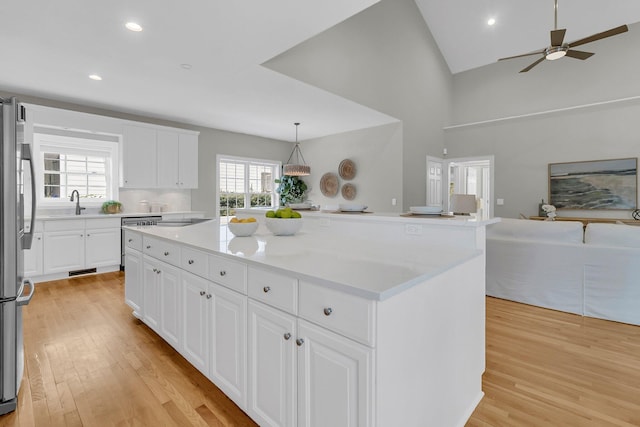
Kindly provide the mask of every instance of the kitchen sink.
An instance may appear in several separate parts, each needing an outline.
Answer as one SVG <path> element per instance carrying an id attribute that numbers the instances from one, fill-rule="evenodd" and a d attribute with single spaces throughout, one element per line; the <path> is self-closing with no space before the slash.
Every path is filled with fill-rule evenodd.
<path id="1" fill-rule="evenodd" d="M 166 227 L 182 227 L 196 224 L 211 220 L 208 218 L 187 218 L 185 219 L 162 220 L 157 222 L 157 226 Z"/>

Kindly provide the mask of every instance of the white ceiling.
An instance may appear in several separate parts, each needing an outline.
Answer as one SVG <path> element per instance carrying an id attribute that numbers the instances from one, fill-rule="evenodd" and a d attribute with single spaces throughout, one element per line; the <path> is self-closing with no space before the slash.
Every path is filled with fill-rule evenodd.
<path id="1" fill-rule="evenodd" d="M 115 0 L 96 2 L 81 0 L 0 1 L 0 42 L 2 57 L 0 64 L 0 90 L 25 94 L 169 120 L 290 141 L 296 137 L 293 122 L 300 121 L 299 136 L 302 140 L 390 123 L 394 118 L 267 69 L 260 64 L 374 4 L 380 0 L 190 0 L 186 2 L 167 0 Z M 415 0 L 419 7 L 451 70 L 455 73 L 495 62 L 498 58 L 537 50 L 546 46 L 553 23 L 553 0 Z M 568 28 L 566 39 L 570 41 L 622 24 L 640 21 L 640 0 L 559 0 L 559 26 Z M 123 25 L 130 20 L 139 22 L 145 29 L 140 33 L 129 32 Z M 101 75 L 104 79 L 98 83 L 87 78 L 92 72 Z M 493 28 L 486 25 L 488 17 L 496 17 L 497 23 Z M 183 69 L 180 64 L 191 64 L 191 70 Z"/>
<path id="2" fill-rule="evenodd" d="M 501 58 L 544 49 L 549 45 L 550 31 L 554 29 L 554 0 L 415 0 L 452 73 L 456 73 L 486 65 L 494 62 Z M 565 41 L 569 42 L 625 24 L 632 24 L 640 21 L 640 0 L 558 0 L 558 28 L 567 28 Z M 598 53 L 588 43 L 579 49 Z M 487 20 L 492 17 L 496 20 L 496 25 L 492 26 L 487 25 Z M 530 62 L 526 59 L 521 60 L 526 66 L 537 58 L 532 56 Z"/>
<path id="3" fill-rule="evenodd" d="M 393 122 L 393 118 L 267 69 L 260 64 L 357 13 L 380 0 L 195 0 L 183 1 L 161 0 L 116 0 L 88 2 L 84 0 L 0 1 L 0 42 L 2 58 L 0 65 L 0 88 L 9 91 L 209 127 L 285 140 L 295 140 L 294 122 L 300 121 L 300 140 Z M 124 24 L 132 19 L 145 27 L 141 33 L 126 31 Z M 93 72 L 104 79 L 98 82 L 88 79 Z M 180 64 L 191 64 L 191 70 L 183 69 Z"/>

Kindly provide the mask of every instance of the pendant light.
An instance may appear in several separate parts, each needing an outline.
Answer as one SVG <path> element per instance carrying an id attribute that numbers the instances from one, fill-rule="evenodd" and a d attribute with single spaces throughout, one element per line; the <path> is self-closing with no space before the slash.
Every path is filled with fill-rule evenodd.
<path id="1" fill-rule="evenodd" d="M 293 150 L 289 158 L 283 168 L 283 175 L 292 176 L 305 176 L 310 175 L 310 166 L 306 165 L 305 161 L 300 149 L 300 145 L 298 141 L 298 127 L 301 123 L 293 123 L 296 127 L 296 142 Z M 295 153 L 295 163 L 291 163 L 294 156 Z"/>

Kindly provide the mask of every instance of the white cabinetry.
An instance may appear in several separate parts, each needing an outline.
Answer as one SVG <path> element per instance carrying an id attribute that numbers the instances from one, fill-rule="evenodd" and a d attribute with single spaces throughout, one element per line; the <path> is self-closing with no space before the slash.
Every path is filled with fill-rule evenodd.
<path id="1" fill-rule="evenodd" d="M 260 426 L 295 426 L 297 414 L 296 371 L 296 318 L 279 310 L 272 308 L 260 303 L 250 300 L 248 311 L 248 391 L 248 403 L 247 412 Z"/>
<path id="2" fill-rule="evenodd" d="M 130 125 L 123 125 L 123 132 L 122 155 L 122 179 L 121 186 L 127 188 L 151 188 L 156 186 L 157 164 L 155 160 L 156 152 L 156 130 L 152 128 Z"/>
<path id="3" fill-rule="evenodd" d="M 299 319 L 297 336 L 298 354 L 297 360 L 298 364 L 298 419 L 297 426 L 303 427 L 322 426 L 369 426 L 373 424 L 373 350 L 346 338 Z"/>
<path id="4" fill-rule="evenodd" d="M 230 398 L 241 407 L 246 407 L 246 363 L 247 329 L 246 325 L 247 313 L 247 297 L 214 283 L 210 283 L 207 297 L 210 303 L 209 314 L 210 358 L 209 378 Z"/>
<path id="5" fill-rule="evenodd" d="M 55 273 L 64 273 L 78 270 L 120 265 L 120 218 L 108 218 L 106 219 L 81 219 L 45 221 L 43 237 L 44 241 L 43 258 L 43 271 L 45 275 Z"/>
<path id="6" fill-rule="evenodd" d="M 209 361 L 208 302 L 207 298 L 209 282 L 202 278 L 189 273 L 183 272 L 182 275 L 183 331 L 183 355 L 189 362 L 205 375 L 208 375 L 209 367 Z"/>
<path id="7" fill-rule="evenodd" d="M 176 188 L 189 189 L 198 187 L 198 133 L 190 131 L 168 128 L 128 124 L 123 126 L 122 174 L 121 179 L 121 186 L 127 188 Z"/>
<path id="8" fill-rule="evenodd" d="M 198 188 L 198 165 L 197 161 L 198 149 L 198 136 L 194 134 L 187 134 L 170 131 L 160 130 L 157 133 L 157 186 L 161 188 Z"/>
<path id="9" fill-rule="evenodd" d="M 137 318 L 142 318 L 143 314 L 142 310 L 143 304 L 142 300 L 143 296 L 143 264 L 142 253 L 127 247 L 125 251 L 125 263 L 126 267 L 125 272 L 125 303 L 131 307 Z"/>
<path id="10" fill-rule="evenodd" d="M 42 231 L 42 221 L 36 221 L 35 229 L 33 235 L 33 239 L 31 242 L 31 249 L 26 249 L 22 252 L 24 255 L 24 277 L 33 278 L 42 275 Z M 26 224 L 25 231 L 29 231 L 30 224 Z"/>
<path id="11" fill-rule="evenodd" d="M 158 275 L 160 279 L 159 285 L 160 289 L 160 335 L 177 350 L 181 350 L 182 334 L 182 311 L 181 300 L 180 277 L 180 270 L 166 263 L 159 263 L 160 272 Z"/>
<path id="12" fill-rule="evenodd" d="M 143 261 L 143 321 L 156 332 L 159 333 L 160 323 L 160 266 L 161 262 L 144 254 Z"/>

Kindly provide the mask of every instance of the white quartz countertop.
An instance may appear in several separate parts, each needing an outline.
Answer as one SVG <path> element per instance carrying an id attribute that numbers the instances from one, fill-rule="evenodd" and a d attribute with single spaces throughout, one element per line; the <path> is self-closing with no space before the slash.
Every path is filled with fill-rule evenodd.
<path id="1" fill-rule="evenodd" d="M 481 250 L 476 249 L 431 248 L 419 247 L 406 242 L 390 242 L 386 244 L 368 239 L 344 238 L 336 235 L 302 231 L 293 236 L 273 236 L 262 223 L 255 234 L 249 237 L 234 237 L 225 225 L 220 225 L 217 219 L 183 227 L 141 226 L 123 227 L 143 234 L 173 241 L 222 256 L 243 260 L 245 263 L 294 275 L 299 278 L 321 283 L 328 287 L 370 299 L 383 300 L 482 254 Z"/>

